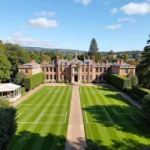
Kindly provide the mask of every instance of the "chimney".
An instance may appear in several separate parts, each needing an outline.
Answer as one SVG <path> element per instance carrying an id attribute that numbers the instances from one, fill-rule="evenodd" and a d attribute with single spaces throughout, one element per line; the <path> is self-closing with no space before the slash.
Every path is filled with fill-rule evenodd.
<path id="1" fill-rule="evenodd" d="M 118 64 L 120 64 L 120 60 L 118 58 L 117 63 Z"/>
<path id="2" fill-rule="evenodd" d="M 95 62 L 95 56 L 92 56 L 92 61 Z"/>
<path id="3" fill-rule="evenodd" d="M 58 62 L 60 58 L 61 57 L 57 55 L 56 58 L 57 63 Z"/>
<path id="4" fill-rule="evenodd" d="M 35 64 L 35 60 L 33 58 L 30 62 L 31 64 Z"/>
<path id="5" fill-rule="evenodd" d="M 120 62 L 120 64 L 124 64 L 124 60 L 121 59 Z"/>
<path id="6" fill-rule="evenodd" d="M 44 58 L 43 63 L 44 64 L 48 63 L 47 62 Z"/>
<path id="7" fill-rule="evenodd" d="M 105 60 L 106 64 L 108 64 L 108 59 Z"/>

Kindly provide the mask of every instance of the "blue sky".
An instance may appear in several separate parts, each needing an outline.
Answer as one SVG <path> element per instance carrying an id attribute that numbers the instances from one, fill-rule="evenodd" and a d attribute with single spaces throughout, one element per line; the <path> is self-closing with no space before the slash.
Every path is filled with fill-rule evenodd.
<path id="1" fill-rule="evenodd" d="M 54 48 L 63 48 L 78 49 L 88 51 L 91 39 L 94 37 L 97 41 L 100 51 L 107 51 L 112 50 L 116 51 L 133 50 L 137 49 L 142 50 L 145 45 L 147 40 L 150 33 L 150 0 L 82 0 L 17 0 L 1 0 L 0 11 L 0 39 L 6 42 L 16 43 L 25 46 L 36 46 Z"/>

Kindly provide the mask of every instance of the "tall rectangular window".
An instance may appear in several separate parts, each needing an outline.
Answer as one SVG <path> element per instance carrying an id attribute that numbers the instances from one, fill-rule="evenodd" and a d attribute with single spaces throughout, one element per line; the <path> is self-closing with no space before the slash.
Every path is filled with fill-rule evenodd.
<path id="1" fill-rule="evenodd" d="M 125 73 L 128 73 L 128 69 L 125 69 Z"/>
<path id="2" fill-rule="evenodd" d="M 25 73 L 28 73 L 28 69 L 25 69 Z"/>
<path id="3" fill-rule="evenodd" d="M 50 77 L 51 81 L 53 78 L 51 74 Z"/>
<path id="4" fill-rule="evenodd" d="M 54 79 L 56 80 L 56 75 L 54 75 Z"/>
<path id="5" fill-rule="evenodd" d="M 84 80 L 84 75 L 82 75 L 82 80 Z"/>
<path id="6" fill-rule="evenodd" d="M 82 68 L 82 72 L 84 72 L 84 68 Z"/>
<path id="7" fill-rule="evenodd" d="M 102 72 L 102 68 L 100 68 L 100 72 Z"/>
<path id="8" fill-rule="evenodd" d="M 107 72 L 107 68 L 104 68 L 104 72 Z"/>
<path id="9" fill-rule="evenodd" d="M 66 80 L 66 75 L 64 75 L 64 80 Z"/>
<path id="10" fill-rule="evenodd" d="M 56 68 L 54 68 L 54 72 L 56 72 Z"/>
<path id="11" fill-rule="evenodd" d="M 49 72 L 49 68 L 47 66 L 46 68 L 46 72 Z"/>
<path id="12" fill-rule="evenodd" d="M 90 80 L 92 80 L 92 75 L 90 75 Z"/>
<path id="13" fill-rule="evenodd" d="M 49 79 L 49 75 L 46 75 L 46 79 L 48 80 Z"/>
<path id="14" fill-rule="evenodd" d="M 98 68 L 96 68 L 96 72 L 98 72 Z"/>
<path id="15" fill-rule="evenodd" d="M 96 80 L 98 80 L 98 75 L 96 75 Z"/>
<path id="16" fill-rule="evenodd" d="M 86 68 L 86 72 L 88 72 L 88 68 Z"/>
<path id="17" fill-rule="evenodd" d="M 86 80 L 88 80 L 88 75 L 86 75 Z"/>
<path id="18" fill-rule="evenodd" d="M 52 68 L 50 68 L 50 72 L 52 72 Z"/>
<path id="19" fill-rule="evenodd" d="M 90 72 L 92 72 L 92 68 L 90 68 Z"/>
<path id="20" fill-rule="evenodd" d="M 62 67 L 60 67 L 60 72 L 62 72 Z"/>

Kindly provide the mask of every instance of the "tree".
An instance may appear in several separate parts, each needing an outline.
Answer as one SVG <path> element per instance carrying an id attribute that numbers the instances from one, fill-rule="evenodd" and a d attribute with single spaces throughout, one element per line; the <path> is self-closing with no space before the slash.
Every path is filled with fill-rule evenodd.
<path id="1" fill-rule="evenodd" d="M 148 45 L 144 48 L 144 51 L 142 53 L 142 60 L 137 66 L 136 71 L 137 77 L 138 75 L 139 82 L 141 85 L 142 86 L 146 88 L 149 88 L 150 90 L 150 45 L 149 45 Z M 150 40 L 146 41 L 149 43 L 150 43 Z"/>
<path id="2" fill-rule="evenodd" d="M 10 79 L 11 71 L 10 72 L 11 68 L 11 65 L 9 61 L 8 61 L 6 56 L 4 54 L 0 53 L 0 82 L 3 82 Z"/>
<path id="3" fill-rule="evenodd" d="M 50 62 L 51 59 L 50 58 L 48 55 L 41 55 L 40 60 L 42 61 L 47 60 L 45 61 Z"/>
<path id="4" fill-rule="evenodd" d="M 90 56 L 95 55 L 98 51 L 98 46 L 96 41 L 95 38 L 93 38 L 90 44 L 89 53 Z"/>
<path id="5" fill-rule="evenodd" d="M 15 79 L 15 83 L 19 85 L 24 86 L 25 78 L 27 77 L 25 73 L 23 72 L 18 72 Z"/>
<path id="6" fill-rule="evenodd" d="M 135 86 L 138 85 L 138 79 L 136 75 L 135 76 L 132 70 L 131 70 L 127 76 L 127 78 L 130 78 L 131 82 L 131 86 Z"/>
<path id="7" fill-rule="evenodd" d="M 103 58 L 103 56 L 99 51 L 95 56 L 95 61 L 98 62 L 98 61 L 102 62 Z"/>
<path id="8" fill-rule="evenodd" d="M 36 62 L 40 62 L 39 57 L 35 52 L 29 52 L 30 58 L 31 59 L 35 60 Z"/>
<path id="9" fill-rule="evenodd" d="M 9 102 L 7 100 L 1 99 L 0 100 L 0 149 L 3 150 L 8 150 L 8 146 L 12 139 L 15 133 L 17 128 L 16 119 L 15 120 L 16 114 L 16 109 L 12 107 L 9 107 Z"/>
<path id="10" fill-rule="evenodd" d="M 66 54 L 65 57 L 65 59 L 71 60 L 72 58 L 73 57 L 69 54 Z"/>

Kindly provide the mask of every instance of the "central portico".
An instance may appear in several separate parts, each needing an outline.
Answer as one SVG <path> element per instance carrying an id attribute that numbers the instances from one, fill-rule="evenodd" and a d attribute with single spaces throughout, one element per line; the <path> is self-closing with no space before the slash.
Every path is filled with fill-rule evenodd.
<path id="1" fill-rule="evenodd" d="M 82 61 L 81 61 L 77 59 L 77 55 L 75 52 L 75 57 L 71 62 L 71 81 L 72 83 L 76 82 L 80 83 L 81 82 L 80 78 L 80 74 L 81 70 L 80 69 L 81 67 L 80 66 L 82 65 Z"/>

